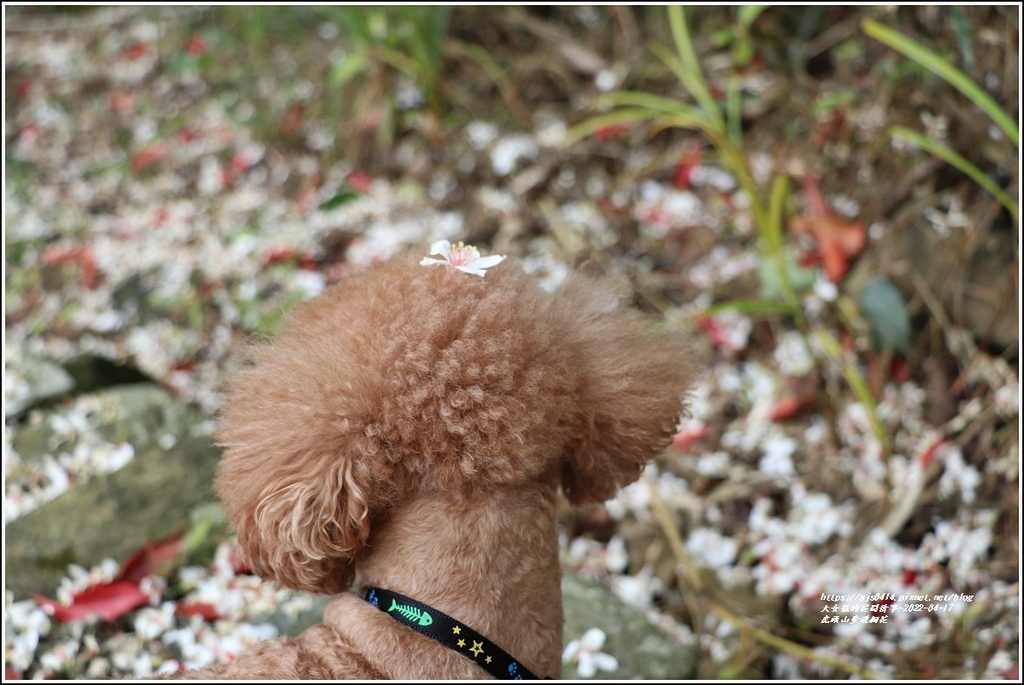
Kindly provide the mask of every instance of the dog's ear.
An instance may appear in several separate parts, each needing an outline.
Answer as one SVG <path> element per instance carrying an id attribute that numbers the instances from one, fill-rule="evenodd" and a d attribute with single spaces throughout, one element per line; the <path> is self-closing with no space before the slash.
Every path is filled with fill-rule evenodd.
<path id="1" fill-rule="evenodd" d="M 244 559 L 260 577 L 271 578 L 288 587 L 316 593 L 337 593 L 348 589 L 353 579 L 355 560 L 366 545 L 374 512 L 389 505 L 394 487 L 389 479 L 390 465 L 384 460 L 378 441 L 367 435 L 360 359 L 353 358 L 356 347 L 347 337 L 358 333 L 342 325 L 344 303 L 305 305 L 294 310 L 284 330 L 273 342 L 249 345 L 248 364 L 230 376 L 217 434 L 218 443 L 225 448 L 214 485 L 238 537 Z"/>
<path id="2" fill-rule="evenodd" d="M 680 333 L 658 330 L 656 322 L 638 312 L 620 305 L 621 296 L 606 282 L 576 277 L 564 286 L 559 299 L 567 317 L 572 320 L 568 343 L 574 347 L 580 377 L 577 434 L 563 465 L 561 486 L 571 503 L 600 502 L 611 498 L 619 487 L 637 479 L 645 464 L 667 447 L 685 408 L 685 398 L 696 377 L 693 354 Z"/>

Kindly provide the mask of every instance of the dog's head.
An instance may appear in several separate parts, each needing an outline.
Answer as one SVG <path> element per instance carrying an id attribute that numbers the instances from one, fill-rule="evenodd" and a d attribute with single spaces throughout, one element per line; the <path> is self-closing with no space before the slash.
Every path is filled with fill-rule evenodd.
<path id="1" fill-rule="evenodd" d="M 572 504 L 609 499 L 618 487 L 637 478 L 644 464 L 668 444 L 693 377 L 691 356 L 677 335 L 653 331 L 650 320 L 624 307 L 605 285 L 575 276 L 554 293 L 545 292 L 511 259 L 494 268 L 483 278 L 442 267 L 423 267 L 409 254 L 363 270 L 296 308 L 275 340 L 250 346 L 250 362 L 230 378 L 217 439 L 226 450 L 215 482 L 248 561 L 257 573 L 296 589 L 332 594 L 347 589 L 374 526 L 394 507 L 420 493 L 517 484 L 542 479 L 560 483 Z"/>

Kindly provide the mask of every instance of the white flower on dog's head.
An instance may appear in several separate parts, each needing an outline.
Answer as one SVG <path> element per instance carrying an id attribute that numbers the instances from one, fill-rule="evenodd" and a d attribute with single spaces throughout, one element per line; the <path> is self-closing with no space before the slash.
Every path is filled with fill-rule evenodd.
<path id="1" fill-rule="evenodd" d="M 467 246 L 461 241 L 455 245 L 446 240 L 435 241 L 431 246 L 430 255 L 440 255 L 444 259 L 436 259 L 429 257 L 422 259 L 419 265 L 428 266 L 444 265 L 474 275 L 485 276 L 485 270 L 497 265 L 507 257 L 503 255 L 481 256 L 479 250 L 473 246 Z"/>

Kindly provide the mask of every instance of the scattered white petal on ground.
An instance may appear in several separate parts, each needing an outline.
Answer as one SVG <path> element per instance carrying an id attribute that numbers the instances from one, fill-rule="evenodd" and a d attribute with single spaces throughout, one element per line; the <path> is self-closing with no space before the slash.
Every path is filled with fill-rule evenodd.
<path id="1" fill-rule="evenodd" d="M 564 664 L 575 663 L 577 674 L 582 678 L 591 678 L 595 676 L 598 670 L 613 672 L 618 669 L 618 661 L 611 655 L 600 651 L 604 645 L 606 638 L 605 632 L 598 628 L 589 628 L 581 638 L 571 640 L 566 646 L 563 652 L 562 659 Z"/>
<path id="2" fill-rule="evenodd" d="M 322 291 L 328 284 L 411 246 L 421 250 L 435 241 L 488 240 L 500 252 L 517 252 L 546 289 L 555 289 L 575 265 L 602 254 L 602 266 L 619 275 L 664 277 L 657 294 L 671 293 L 671 325 L 690 331 L 697 313 L 755 285 L 764 256 L 757 244 L 751 199 L 711 156 L 692 166 L 686 186 L 668 181 L 678 150 L 634 144 L 569 165 L 563 142 L 578 113 L 556 109 L 531 113 L 534 130 L 510 132 L 481 119 L 444 134 L 449 162 L 412 181 L 381 176 L 361 185 L 352 160 L 325 165 L 323 156 L 344 141 L 336 121 L 306 118 L 296 130 L 295 148 L 258 142 L 255 125 L 268 115 L 247 96 L 220 90 L 197 69 L 163 70 L 165 54 L 152 49 L 131 60 L 116 57 L 133 43 L 154 44 L 165 28 L 144 16 L 112 27 L 92 47 L 76 31 L 7 35 L 12 74 L 31 73 L 26 93 L 10 111 L 5 216 L 7 263 L 4 399 L 21 401 L 31 389 L 21 362 L 27 355 L 63 361 L 85 353 L 133 365 L 212 415 L 220 405 L 218 382 L 240 336 L 273 324 L 277 313 Z M 712 319 L 716 343 L 701 351 L 704 376 L 678 429 L 710 429 L 689 451 L 670 448 L 603 507 L 617 531 L 609 537 L 563 537 L 567 565 L 605 582 L 684 643 L 696 637 L 664 609 L 677 599 L 669 552 L 653 515 L 651 484 L 672 514 L 695 565 L 712 568 L 721 585 L 755 591 L 830 642 L 813 650 L 894 678 L 901 657 L 948 643 L 969 627 L 975 651 L 963 657 L 965 674 L 1005 679 L 1018 646 L 1019 584 L 1002 580 L 991 562 L 1005 549 L 1005 522 L 995 508 L 1019 477 L 1019 445 L 988 453 L 975 446 L 1018 422 L 1020 393 L 1016 363 L 979 348 L 965 330 L 941 331 L 957 361 L 954 415 L 932 425 L 927 409 L 939 390 L 889 377 L 863 339 L 834 360 L 810 336 L 811 354 L 785 318 L 721 312 Z M 36 602 L 5 593 L 6 664 L 26 677 L 53 676 L 75 662 L 89 662 L 74 675 L 95 678 L 144 677 L 229 660 L 251 643 L 278 634 L 260 613 L 294 616 L 310 606 L 310 596 L 282 590 L 234 570 L 229 546 L 222 546 L 210 566 L 181 568 L 173 588 L 161 580 L 146 585 L 153 602 L 130 613 L 114 632 L 94 620 L 58 624 Z M 5 521 L 14 520 L 97 475 L 121 469 L 135 457 L 136 445 L 102 438 L 94 425 L 124 409 L 83 397 L 16 419 L 50 432 L 43 457 L 18 455 L 11 420 L 4 433 Z M 975 599 L 942 601 L 942 612 L 889 614 L 885 624 L 821 624 L 823 596 L 880 593 L 966 593 Z M 810 326 L 835 332 L 850 286 L 819 275 L 798 295 Z M 788 421 L 773 421 L 772 410 L 792 377 L 820 379 L 831 414 L 822 405 Z M 938 236 L 950 236 L 970 225 L 972 213 L 960 189 L 943 191 L 920 216 Z M 710 617 L 699 642 L 717 664 L 746 657 L 730 623 Z M 71 567 L 54 595 L 64 605 L 85 588 L 116 578 L 120 565 L 109 558 L 92 568 Z M 884 140 L 888 110 L 872 101 L 843 112 L 858 141 Z M 569 654 L 582 678 L 611 672 L 613 660 L 592 637 Z M 775 678 L 836 677 L 830 668 L 777 653 L 772 657 Z M 753 180 L 765 189 L 781 164 L 773 153 L 751 150 L 747 159 Z M 928 499 L 900 532 L 884 529 L 894 505 L 910 495 Z M 853 397 L 843 375 L 843 362 L 870 376 L 874 410 Z M 853 190 L 829 196 L 835 212 L 852 219 L 872 208 Z M 769 70 L 750 68 L 739 75 L 745 99 L 773 86 Z M 537 220 L 533 183 L 549 174 L 554 213 Z M 413 109 L 425 94 L 404 76 L 387 93 Z M 281 92 L 303 104 L 317 96 L 314 84 L 301 76 Z M 623 87 L 617 67 L 586 75 L 596 89 Z M 947 116 L 921 112 L 921 125 L 937 137 L 949 135 Z M 213 621 L 175 611 L 184 603 L 207 604 L 221 616 Z M 115 89 L 82 108 L 71 97 L 108 83 Z M 895 220 L 870 222 L 871 242 L 897 229 Z M 638 530 L 653 538 L 646 558 L 632 558 Z M 319 22 L 315 33 L 324 41 L 338 36 L 335 24 Z M 873 411 L 892 442 L 885 446 L 873 430 Z M 815 168 L 796 158 L 786 170 L 795 176 Z M 579 19 L 590 26 L 604 15 L 585 7 Z M 462 213 L 457 197 L 471 198 L 479 214 Z M 856 182 L 880 183 L 867 168 L 856 170 Z M 20 277 L 40 274 L 47 287 L 25 286 Z M 278 88 L 273 78 L 257 76 L 264 93 Z M 182 436 L 154 436 L 165 450 Z M 404 168 L 416 157 L 405 152 L 395 158 Z M 474 185 L 459 176 L 471 172 L 483 177 Z M 561 222 L 559 238 L 545 221 Z M 921 457 L 940 440 L 927 465 Z M 626 178 L 607 170 L 619 163 Z"/>

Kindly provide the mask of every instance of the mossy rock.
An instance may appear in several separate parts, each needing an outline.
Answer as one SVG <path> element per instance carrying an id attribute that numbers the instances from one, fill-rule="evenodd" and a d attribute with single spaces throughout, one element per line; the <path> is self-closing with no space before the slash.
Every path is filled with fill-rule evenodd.
<path id="1" fill-rule="evenodd" d="M 215 500 L 211 485 L 219 453 L 203 425 L 206 420 L 198 411 L 188 408 L 158 386 L 141 385 L 112 388 L 103 392 L 123 405 L 124 414 L 96 429 L 108 440 L 130 441 L 136 452 L 133 460 L 118 471 L 94 477 L 5 526 L 5 587 L 19 595 L 33 592 L 52 596 L 69 563 L 90 567 L 109 557 L 121 562 L 145 542 L 162 539 L 191 527 L 193 509 Z M 168 433 L 174 435 L 176 444 L 166 449 L 159 447 L 160 437 Z"/>
<path id="2" fill-rule="evenodd" d="M 696 651 L 694 645 L 684 645 L 648 620 L 644 612 L 625 603 L 600 582 L 583 579 L 569 569 L 563 574 L 562 589 L 565 618 L 564 643 L 580 638 L 590 628 L 600 628 L 607 636 L 601 651 L 615 657 L 619 665 L 617 670 L 611 673 L 599 671 L 594 678 L 616 679 L 676 680 L 693 678 L 696 671 Z M 563 679 L 579 679 L 574 664 L 566 664 L 563 669 Z"/>

